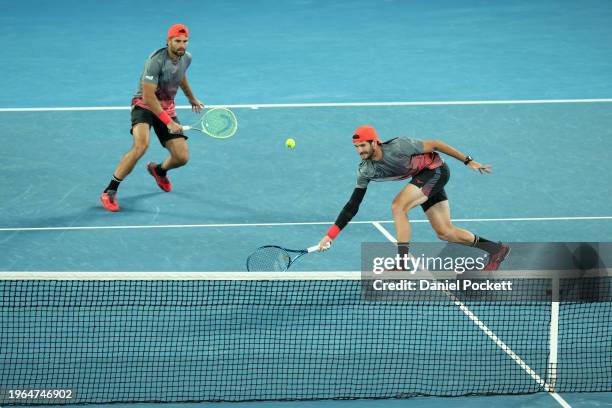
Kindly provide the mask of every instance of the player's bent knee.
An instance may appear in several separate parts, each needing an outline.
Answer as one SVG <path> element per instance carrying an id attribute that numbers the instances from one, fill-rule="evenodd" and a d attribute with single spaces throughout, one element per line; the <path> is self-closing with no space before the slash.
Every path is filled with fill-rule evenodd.
<path id="1" fill-rule="evenodd" d="M 137 144 L 134 144 L 132 150 L 139 158 L 143 156 L 146 152 L 148 148 L 148 143 L 141 143 Z"/>
<path id="2" fill-rule="evenodd" d="M 437 229 L 436 232 L 438 239 L 445 241 L 452 241 L 454 236 L 452 228 L 446 228 L 442 229 Z"/>
<path id="3" fill-rule="evenodd" d="M 176 162 L 179 166 L 183 166 L 186 165 L 189 160 L 189 154 L 187 153 L 183 153 L 185 154 L 179 154 L 174 157 L 174 158 Z"/>
<path id="4" fill-rule="evenodd" d="M 391 205 L 391 210 L 393 215 L 400 214 L 404 213 L 403 206 L 399 201 L 396 201 L 394 200 Z"/>
<path id="5" fill-rule="evenodd" d="M 410 209 L 414 207 L 414 206 L 409 203 L 405 203 L 398 201 L 394 200 L 391 205 L 391 210 L 393 215 L 402 215 L 407 213 Z"/>

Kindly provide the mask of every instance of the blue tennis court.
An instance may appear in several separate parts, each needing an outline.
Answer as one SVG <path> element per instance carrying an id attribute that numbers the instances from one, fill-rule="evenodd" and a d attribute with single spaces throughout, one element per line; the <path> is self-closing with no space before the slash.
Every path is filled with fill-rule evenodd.
<path id="1" fill-rule="evenodd" d="M 455 225 L 504 242 L 608 242 L 612 236 L 612 193 L 610 155 L 612 148 L 612 92 L 611 3 L 603 2 L 510 1 L 495 5 L 476 1 L 454 2 L 274 1 L 264 1 L 186 2 L 171 6 L 155 1 L 105 4 L 89 1 L 74 5 L 66 1 L 3 4 L 0 31 L 7 45 L 0 108 L 5 143 L 0 194 L 0 271 L 8 275 L 16 273 L 180 273 L 245 273 L 245 259 L 255 248 L 269 243 L 300 249 L 318 242 L 352 193 L 359 159 L 350 140 L 354 129 L 365 123 L 375 126 L 383 140 L 398 136 L 442 140 L 493 167 L 493 175 L 482 176 L 447 157 L 452 177 L 446 187 Z M 190 163 L 169 173 L 174 191 L 163 193 L 145 171 L 145 162 L 162 160 L 167 154 L 152 134 L 149 150 L 119 190 L 120 213 L 107 213 L 97 200 L 118 161 L 131 145 L 129 104 L 146 56 L 164 45 L 166 27 L 179 21 L 189 26 L 193 62 L 187 74 L 192 88 L 207 106 L 229 106 L 238 117 L 239 129 L 233 138 L 221 141 L 192 133 L 189 139 Z M 358 214 L 326 253 L 305 256 L 290 269 L 297 274 L 359 272 L 362 242 L 386 242 L 393 229 L 391 202 L 402 183 L 372 183 Z M 526 395 L 431 397 L 343 401 L 331 400 L 312 401 L 240 402 L 239 406 L 275 407 L 410 406 L 604 406 L 612 401 L 612 375 L 609 371 L 579 377 L 597 379 L 599 392 L 561 393 L 564 405 L 533 383 Z M 390 339 L 390 353 L 401 341 L 391 327 L 353 325 L 344 306 L 333 305 L 322 317 L 303 305 L 307 318 L 287 316 L 282 310 L 265 318 L 254 331 L 280 337 L 274 322 L 289 318 L 287 327 L 303 357 L 318 347 L 329 346 L 323 331 L 335 310 L 355 338 L 372 340 L 377 334 Z M 489 380 L 498 383 L 525 373 L 463 314 L 449 309 L 451 324 L 434 332 L 441 336 L 459 330 L 476 332 L 475 348 L 491 350 L 490 360 L 511 368 Z M 503 341 L 523 343 L 547 321 L 548 310 L 519 314 L 502 326 L 483 318 Z M 436 237 L 420 208 L 410 212 L 414 242 L 436 242 Z M 291 384 L 276 383 L 262 374 L 255 396 L 272 395 L 293 399 Z M 436 314 L 410 309 L 418 316 L 410 324 L 421 334 L 419 350 L 427 353 L 427 322 L 434 325 Z M 353 381 L 357 395 L 368 399 L 366 383 L 385 390 L 384 373 L 372 371 Z M 189 327 L 190 318 L 173 325 L 162 311 L 165 330 L 188 333 L 190 327 L 220 324 L 209 314 Z M 310 384 L 335 383 L 343 370 L 307 368 Z M 535 348 L 518 352 L 541 375 L 548 350 Z M 214 354 L 200 356 L 219 371 L 180 367 L 187 355 L 177 356 L 175 369 L 222 376 L 228 373 L 211 362 Z M 242 341 L 229 324 L 217 327 L 216 346 Z M 610 355 L 611 330 L 598 326 L 600 359 Z M 178 115 L 185 124 L 194 119 L 180 90 Z M 137 377 L 138 364 L 125 365 L 117 384 Z M 413 375 L 434 383 L 440 373 L 421 366 Z M 610 302 L 597 304 L 597 316 L 610 322 Z M 179 394 L 202 384 L 196 381 L 181 391 L 180 384 L 157 384 Z M 265 372 L 267 351 L 262 343 L 257 367 Z M 140 328 L 155 338 L 153 320 L 145 320 Z M 90 367 L 96 381 L 113 372 Z M 20 311 L 22 319 L 40 322 L 40 315 Z M 361 361 L 354 355 L 340 366 L 345 369 Z M 286 378 L 299 379 L 301 375 L 284 366 Z M 239 376 L 231 380 L 234 387 L 248 389 Z M 568 329 L 578 332 L 591 326 L 586 316 L 582 326 Z M 247 313 L 237 296 L 235 314 Z M 296 149 L 285 148 L 286 138 L 296 139 Z M 373 310 L 365 308 L 354 315 L 372 317 Z M 0 315 L 6 323 L 16 316 L 7 311 Z M 29 330 L 17 342 L 27 348 Z M 4 286 L 3 302 L 15 293 Z M 350 356 L 351 346 L 333 343 Z M 389 370 L 401 369 L 379 356 Z M 56 288 L 50 292 L 63 299 L 66 293 Z M 330 291 L 319 287 L 311 299 Z M 310 333 L 299 331 L 305 318 Z M 131 315 L 121 313 L 126 329 Z M 0 338 L 15 347 L 15 337 Z M 23 293 L 34 302 L 37 292 Z M 594 388 L 579 382 L 578 390 Z M 14 362 L 4 354 L 5 367 Z M 341 298 L 355 295 L 348 289 Z"/>

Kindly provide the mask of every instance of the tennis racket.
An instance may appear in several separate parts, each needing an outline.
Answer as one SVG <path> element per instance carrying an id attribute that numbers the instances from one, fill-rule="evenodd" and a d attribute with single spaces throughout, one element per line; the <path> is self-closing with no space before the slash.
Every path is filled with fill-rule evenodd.
<path id="1" fill-rule="evenodd" d="M 183 126 L 183 131 L 187 131 L 192 130 L 199 131 L 211 137 L 219 139 L 225 139 L 231 137 L 236 133 L 238 126 L 237 120 L 234 114 L 231 110 L 224 108 L 214 108 L 206 111 L 197 122 L 191 125 Z"/>
<path id="2" fill-rule="evenodd" d="M 285 271 L 302 256 L 319 250 L 319 245 L 315 245 L 303 250 L 294 250 L 272 245 L 266 245 L 258 248 L 249 256 L 246 263 L 247 271 L 275 271 L 280 272 Z"/>

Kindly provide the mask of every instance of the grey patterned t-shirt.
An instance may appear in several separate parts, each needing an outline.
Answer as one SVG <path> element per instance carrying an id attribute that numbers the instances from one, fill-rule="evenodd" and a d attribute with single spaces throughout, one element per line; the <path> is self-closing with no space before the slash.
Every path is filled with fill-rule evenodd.
<path id="1" fill-rule="evenodd" d="M 187 52 L 176 60 L 172 60 L 168 54 L 167 46 L 152 53 L 146 61 L 143 71 L 138 82 L 137 90 L 132 100 L 132 104 L 151 110 L 149 106 L 144 103 L 142 91 L 142 82 L 153 84 L 157 85 L 156 95 L 163 109 L 172 117 L 176 116 L 174 100 L 182 79 L 186 72 L 191 62 L 192 58 L 191 54 Z"/>
<path id="2" fill-rule="evenodd" d="M 367 188 L 368 182 L 373 181 L 402 180 L 413 176 L 425 169 L 434 169 L 441 166 L 444 162 L 437 152 L 423 153 L 423 141 L 416 139 L 398 137 L 383 143 L 381 147 L 383 151 L 383 155 L 382 159 L 377 161 L 371 160 L 363 160 L 360 165 L 357 174 L 357 188 Z"/>

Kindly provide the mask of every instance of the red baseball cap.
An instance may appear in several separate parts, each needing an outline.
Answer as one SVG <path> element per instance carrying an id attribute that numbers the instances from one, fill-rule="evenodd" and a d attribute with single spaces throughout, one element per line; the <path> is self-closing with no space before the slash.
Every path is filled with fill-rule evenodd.
<path id="1" fill-rule="evenodd" d="M 175 24 L 170 27 L 168 31 L 167 36 L 168 39 L 172 37 L 184 36 L 189 37 L 189 31 L 187 27 L 185 25 L 181 24 Z"/>
<path id="2" fill-rule="evenodd" d="M 376 131 L 373 127 L 368 125 L 364 125 L 357 128 L 355 131 L 352 139 L 353 143 L 367 141 L 375 141 L 379 143 L 381 142 L 377 135 Z"/>

